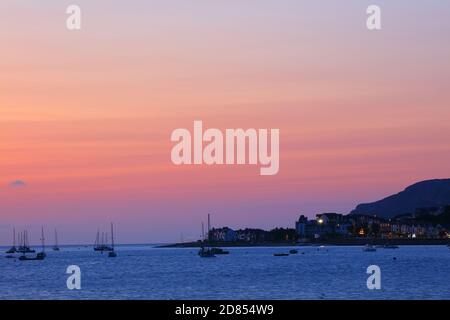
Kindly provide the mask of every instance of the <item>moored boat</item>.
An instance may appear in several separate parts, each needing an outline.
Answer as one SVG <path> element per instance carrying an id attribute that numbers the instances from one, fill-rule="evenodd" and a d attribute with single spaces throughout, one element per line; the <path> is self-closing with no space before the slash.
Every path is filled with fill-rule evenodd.
<path id="1" fill-rule="evenodd" d="M 113 251 L 113 248 L 109 246 L 106 244 L 107 240 L 107 233 L 105 238 L 105 232 L 102 232 L 101 237 L 100 239 L 100 234 L 99 230 L 97 231 L 96 240 L 94 246 L 94 251 L 100 251 L 102 254 L 104 250 L 105 251 Z"/>
<path id="2" fill-rule="evenodd" d="M 277 257 L 285 256 L 289 256 L 289 254 L 287 253 L 274 253 L 276 254 L 272 254 Z"/>
<path id="3" fill-rule="evenodd" d="M 38 253 L 37 254 L 35 257 L 30 257 L 26 256 L 26 253 L 28 252 L 22 251 L 22 255 L 19 258 L 19 260 L 24 261 L 40 260 L 44 260 L 46 257 L 45 248 L 45 244 L 44 231 L 42 226 L 41 233 L 42 251 Z M 33 251 L 34 253 L 34 250 Z"/>
<path id="4" fill-rule="evenodd" d="M 111 248 L 112 250 L 108 253 L 108 257 L 116 257 L 117 255 L 117 254 L 114 249 L 114 238 L 113 223 L 111 223 Z"/>
<path id="5" fill-rule="evenodd" d="M 213 254 L 221 255 L 228 254 L 229 254 L 229 251 L 221 249 L 222 248 L 212 248 L 209 250 L 211 250 Z"/>
<path id="6" fill-rule="evenodd" d="M 12 254 L 16 252 L 17 252 L 16 244 L 15 240 L 16 240 L 15 232 L 15 228 L 13 228 L 13 245 L 10 249 L 5 252 L 8 254 Z"/>
<path id="7" fill-rule="evenodd" d="M 201 247 L 198 253 L 199 256 L 203 258 L 206 258 L 215 257 L 215 255 L 212 250 L 213 249 L 202 247 Z"/>
<path id="8" fill-rule="evenodd" d="M 375 252 L 376 250 L 377 249 L 373 246 L 369 244 L 367 244 L 363 249 L 363 251 L 368 252 Z"/>
<path id="9" fill-rule="evenodd" d="M 58 245 L 58 240 L 57 231 L 55 228 L 55 244 L 52 249 L 55 251 L 59 251 L 60 249 Z"/>

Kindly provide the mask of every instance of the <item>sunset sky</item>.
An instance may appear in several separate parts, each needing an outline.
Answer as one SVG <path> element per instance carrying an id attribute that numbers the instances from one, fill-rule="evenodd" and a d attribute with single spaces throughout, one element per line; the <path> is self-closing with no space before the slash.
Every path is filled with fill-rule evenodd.
<path id="1" fill-rule="evenodd" d="M 106 229 L 110 221 L 115 222 L 118 243 L 165 242 L 197 239 L 202 222 L 210 212 L 215 226 L 272 228 L 276 226 L 291 227 L 301 213 L 311 217 L 320 212 L 349 213 L 358 203 L 377 200 L 420 180 L 450 177 L 450 2 L 438 0 L 420 1 L 379 0 L 317 1 L 283 0 L 197 0 L 119 1 L 1 0 L 0 9 L 0 245 L 11 243 L 12 227 L 29 230 L 32 242 L 37 242 L 41 224 L 47 229 L 49 240 L 54 228 L 59 229 L 61 243 L 93 243 L 97 227 Z M 205 128 L 280 128 L 280 172 L 274 176 L 260 176 L 257 166 L 174 166 L 170 159 L 172 131 L 177 128 L 192 128 L 194 120 L 202 120 Z M 369 4 L 379 4 L 382 10 L 382 31 L 369 31 L 366 27 L 366 9 Z M 82 28 L 78 32 L 66 29 L 66 7 L 71 4 L 80 5 L 82 12 Z"/>

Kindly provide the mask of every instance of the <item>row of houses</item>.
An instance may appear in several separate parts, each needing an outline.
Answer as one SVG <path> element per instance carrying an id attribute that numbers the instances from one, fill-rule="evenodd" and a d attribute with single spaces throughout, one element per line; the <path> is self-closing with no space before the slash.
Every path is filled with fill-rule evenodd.
<path id="1" fill-rule="evenodd" d="M 350 238 L 354 237 L 365 238 L 369 237 L 371 238 L 394 239 L 404 238 L 437 239 L 449 237 L 448 229 L 439 224 L 423 223 L 416 221 L 409 216 L 393 219 L 384 219 L 376 216 L 358 215 L 346 215 L 335 213 L 324 213 L 316 215 L 316 219 L 309 220 L 308 218 L 302 215 L 295 224 L 295 228 L 300 239 L 344 237 Z"/>
<path id="2" fill-rule="evenodd" d="M 295 229 L 286 228 L 277 228 L 269 231 L 248 228 L 239 230 L 234 230 L 227 227 L 210 229 L 208 236 L 209 241 L 226 242 L 242 242 L 255 243 L 272 242 L 295 241 L 303 239 L 336 238 L 368 238 L 391 239 L 437 239 L 450 238 L 450 206 L 442 208 L 426 208 L 418 209 L 416 213 L 398 216 L 392 219 L 386 219 L 376 216 L 351 214 L 347 215 L 336 213 L 325 213 L 317 214 L 315 219 L 310 219 L 302 214 L 295 224 Z"/>
<path id="3" fill-rule="evenodd" d="M 232 229 L 227 227 L 221 228 L 214 228 L 209 231 L 208 237 L 209 241 L 226 242 L 240 242 L 257 243 L 272 242 L 295 241 L 297 240 L 298 236 L 295 229 L 283 228 L 277 228 L 267 231 L 260 229 L 253 229 L 249 228 L 237 230 Z"/>

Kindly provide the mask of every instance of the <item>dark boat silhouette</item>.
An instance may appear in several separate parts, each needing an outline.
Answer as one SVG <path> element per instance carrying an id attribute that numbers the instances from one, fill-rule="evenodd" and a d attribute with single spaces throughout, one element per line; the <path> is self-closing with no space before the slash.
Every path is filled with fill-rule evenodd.
<path id="1" fill-rule="evenodd" d="M 100 234 L 99 230 L 97 231 L 96 240 L 94 246 L 94 251 L 99 251 L 102 253 L 105 251 L 113 251 L 113 248 L 109 246 L 106 244 L 107 240 L 107 233 L 105 237 L 105 233 L 102 232 L 101 237 L 100 239 Z"/>
<path id="2" fill-rule="evenodd" d="M 200 257 L 205 258 L 215 257 L 215 255 L 212 250 L 213 249 L 207 248 L 206 248 L 202 246 L 199 251 L 198 254 Z"/>
<path id="3" fill-rule="evenodd" d="M 210 248 L 205 246 L 205 242 L 209 242 L 210 224 L 210 216 L 208 213 L 208 232 L 206 236 L 205 235 L 204 228 L 204 224 L 202 221 L 202 234 L 201 247 L 198 253 L 199 256 L 203 258 L 208 258 L 215 257 L 215 255 L 213 251 L 213 248 Z"/>
<path id="4" fill-rule="evenodd" d="M 57 231 L 55 228 L 55 244 L 52 249 L 55 251 L 60 251 L 60 249 L 58 245 L 58 240 Z"/>
<path id="5" fill-rule="evenodd" d="M 16 250 L 16 252 L 24 254 L 27 253 L 35 253 L 35 250 L 30 248 L 28 242 L 28 233 L 26 230 L 19 234 L 19 246 Z"/>
<path id="6" fill-rule="evenodd" d="M 25 255 L 20 256 L 19 259 L 20 260 L 24 261 L 25 260 L 44 260 L 46 256 L 45 252 L 40 252 L 34 257 L 29 257 Z"/>
<path id="7" fill-rule="evenodd" d="M 287 253 L 276 253 L 273 255 L 277 257 L 284 256 L 289 256 L 289 254 Z"/>
<path id="8" fill-rule="evenodd" d="M 213 248 L 209 249 L 211 250 L 213 254 L 218 255 L 222 255 L 229 254 L 230 252 L 226 250 L 224 250 L 221 248 Z"/>
<path id="9" fill-rule="evenodd" d="M 114 238 L 113 223 L 111 223 L 111 248 L 112 250 L 108 253 L 108 257 L 116 257 L 117 255 L 115 251 L 114 250 Z"/>
<path id="10" fill-rule="evenodd" d="M 16 238 L 15 233 L 15 228 L 13 228 L 13 245 L 10 249 L 5 252 L 8 254 L 12 254 L 17 252 L 16 244 L 15 242 Z"/>
<path id="11" fill-rule="evenodd" d="M 44 231 L 42 226 L 41 233 L 42 251 L 38 253 L 37 254 L 35 257 L 30 257 L 26 256 L 26 252 L 22 252 L 22 254 L 19 258 L 19 260 L 24 261 L 40 260 L 44 260 L 46 257 L 45 248 L 45 244 Z M 34 253 L 34 250 L 33 251 Z"/>
<path id="12" fill-rule="evenodd" d="M 391 244 L 386 244 L 382 247 L 385 249 L 398 249 L 399 247 L 399 246 Z"/>

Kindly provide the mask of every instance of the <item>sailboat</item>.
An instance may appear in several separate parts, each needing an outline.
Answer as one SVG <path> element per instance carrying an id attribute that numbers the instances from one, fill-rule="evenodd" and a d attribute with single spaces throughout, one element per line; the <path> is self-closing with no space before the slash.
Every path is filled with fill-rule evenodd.
<path id="1" fill-rule="evenodd" d="M 42 250 L 42 251 L 37 254 L 36 259 L 37 260 L 42 260 L 46 257 L 45 248 L 45 244 L 44 231 L 42 226 L 41 233 Z"/>
<path id="2" fill-rule="evenodd" d="M 17 252 L 25 254 L 26 253 L 34 253 L 35 251 L 35 250 L 30 248 L 29 246 L 28 239 L 28 233 L 26 230 L 19 234 L 19 246 L 17 250 L 16 250 Z"/>
<path id="3" fill-rule="evenodd" d="M 99 230 L 97 230 L 96 239 L 94 245 L 94 251 L 100 251 L 100 239 Z"/>
<path id="4" fill-rule="evenodd" d="M 204 245 L 206 238 L 205 240 L 204 225 L 202 222 L 202 236 L 201 247 L 198 253 L 199 256 L 203 258 L 206 258 L 215 257 L 215 255 L 212 249 L 208 247 L 204 247 L 206 246 Z"/>
<path id="5" fill-rule="evenodd" d="M 36 260 L 44 260 L 46 256 L 45 249 L 45 244 L 44 231 L 42 226 L 41 233 L 42 251 L 38 253 L 37 254 L 35 257 L 30 257 L 26 256 L 25 251 L 22 252 L 22 256 L 19 257 L 19 260 L 23 261 Z"/>
<path id="6" fill-rule="evenodd" d="M 111 251 L 113 250 L 110 246 L 106 245 L 107 239 L 107 233 L 106 236 L 106 241 L 105 238 L 105 234 L 103 231 L 100 238 L 100 233 L 98 229 L 97 231 L 96 240 L 94 246 L 94 251 L 100 251 L 102 254 L 104 250 L 105 251 Z"/>
<path id="7" fill-rule="evenodd" d="M 16 243 L 15 228 L 13 228 L 13 246 L 7 251 L 5 252 L 8 254 L 12 254 L 16 252 L 17 251 L 16 247 Z"/>
<path id="8" fill-rule="evenodd" d="M 59 251 L 60 249 L 58 245 L 58 242 L 57 231 L 55 228 L 55 244 L 52 249 L 55 251 Z"/>
<path id="9" fill-rule="evenodd" d="M 213 247 L 209 249 L 212 255 L 222 255 L 229 254 L 229 251 L 218 247 Z M 209 244 L 211 241 L 210 237 L 211 231 L 211 227 L 210 214 L 208 214 L 207 219 L 208 219 L 206 240 Z"/>
<path id="10" fill-rule="evenodd" d="M 114 236 L 113 227 L 113 223 L 111 223 L 111 250 L 108 254 L 108 257 L 116 257 L 117 255 L 114 249 Z"/>

